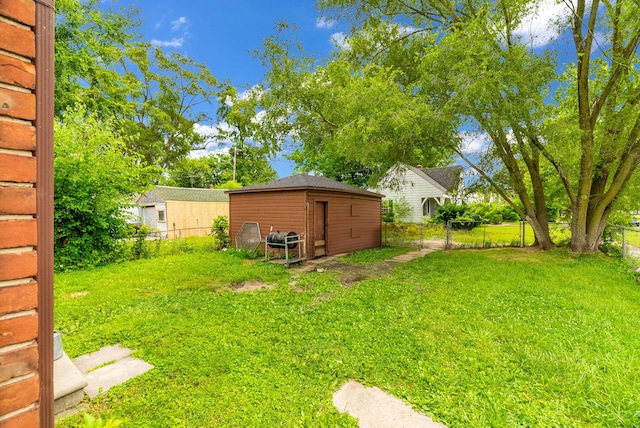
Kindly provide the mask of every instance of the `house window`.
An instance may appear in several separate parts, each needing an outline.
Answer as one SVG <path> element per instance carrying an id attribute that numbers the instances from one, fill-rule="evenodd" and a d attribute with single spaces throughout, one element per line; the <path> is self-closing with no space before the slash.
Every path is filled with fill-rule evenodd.
<path id="1" fill-rule="evenodd" d="M 163 210 L 159 210 L 157 211 L 158 217 L 158 221 L 160 222 L 164 222 L 166 221 L 165 216 L 165 211 Z"/>

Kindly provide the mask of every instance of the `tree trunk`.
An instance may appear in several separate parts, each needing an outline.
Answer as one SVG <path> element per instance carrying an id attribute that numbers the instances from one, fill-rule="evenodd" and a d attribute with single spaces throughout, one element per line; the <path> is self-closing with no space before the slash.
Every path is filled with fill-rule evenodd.
<path id="1" fill-rule="evenodd" d="M 536 218 L 529 218 L 528 221 L 532 227 L 534 231 L 535 237 L 535 244 L 543 250 L 548 250 L 554 247 L 554 245 L 550 237 L 548 223 L 542 223 Z"/>

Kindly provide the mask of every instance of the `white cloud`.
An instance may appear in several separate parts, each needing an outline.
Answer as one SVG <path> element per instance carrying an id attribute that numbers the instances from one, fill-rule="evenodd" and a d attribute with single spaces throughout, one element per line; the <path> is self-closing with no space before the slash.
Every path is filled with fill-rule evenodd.
<path id="1" fill-rule="evenodd" d="M 317 18 L 316 23 L 316 27 L 319 28 L 325 29 L 332 28 L 336 21 L 330 18 L 326 18 L 322 16 L 321 16 Z"/>
<path id="2" fill-rule="evenodd" d="M 258 124 L 262 123 L 263 120 L 266 115 L 266 111 L 265 110 L 261 110 L 252 118 L 252 122 L 256 124 Z"/>
<path id="3" fill-rule="evenodd" d="M 174 38 L 169 41 L 165 41 L 154 39 L 151 42 L 152 46 L 153 45 L 164 47 L 168 47 L 177 48 L 182 46 L 184 42 L 184 37 L 179 37 L 181 38 Z"/>
<path id="4" fill-rule="evenodd" d="M 488 144 L 488 135 L 469 132 L 460 132 L 459 135 L 461 143 L 461 151 L 465 154 L 472 154 L 479 153 L 485 150 Z"/>
<path id="5" fill-rule="evenodd" d="M 264 92 L 263 88 L 259 85 L 255 85 L 240 94 L 239 97 L 240 100 L 245 100 L 253 98 L 260 98 Z"/>
<path id="6" fill-rule="evenodd" d="M 558 3 L 554 0 L 542 0 L 529 14 L 528 16 L 524 17 L 520 25 L 515 29 L 514 33 L 521 37 L 522 43 L 529 45 L 533 48 L 543 47 L 553 41 L 558 35 L 558 25 L 559 20 L 566 20 L 569 16 L 571 12 L 568 6 L 564 2 Z"/>
<path id="7" fill-rule="evenodd" d="M 175 32 L 176 31 L 180 30 L 182 26 L 186 25 L 187 23 L 188 22 L 186 17 L 179 17 L 179 18 L 171 22 L 172 26 L 171 25 L 171 30 Z"/>
<path id="8" fill-rule="evenodd" d="M 200 150 L 194 150 L 190 152 L 190 158 L 199 158 L 213 154 L 228 153 L 229 151 L 230 142 L 221 141 L 217 138 L 221 131 L 230 129 L 229 125 L 225 123 L 220 123 L 216 125 L 203 125 L 196 123 L 193 130 L 205 138 L 205 148 Z"/>
<path id="9" fill-rule="evenodd" d="M 335 46 L 341 49 L 350 49 L 348 38 L 344 32 L 339 32 L 332 34 L 330 37 L 331 41 L 333 42 Z"/>

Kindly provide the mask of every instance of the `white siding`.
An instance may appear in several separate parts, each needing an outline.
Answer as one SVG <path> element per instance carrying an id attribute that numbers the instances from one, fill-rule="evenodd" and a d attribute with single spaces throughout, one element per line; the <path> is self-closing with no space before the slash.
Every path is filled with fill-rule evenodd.
<path id="1" fill-rule="evenodd" d="M 142 223 L 148 226 L 152 229 L 156 229 L 160 232 L 163 237 L 167 235 L 167 220 L 166 203 L 157 203 L 157 204 L 145 207 L 141 207 L 141 217 Z M 164 211 L 165 215 L 165 222 L 158 221 L 158 211 L 160 210 Z"/>
<path id="2" fill-rule="evenodd" d="M 427 181 L 410 170 L 406 170 L 400 178 L 398 189 L 387 188 L 387 187 L 375 189 L 375 191 L 384 195 L 384 200 L 400 200 L 404 197 L 411 207 L 411 212 L 410 217 L 405 220 L 409 222 L 416 223 L 421 222 L 423 217 L 422 212 L 422 200 L 426 198 L 434 198 L 438 199 L 444 196 L 442 191 Z"/>

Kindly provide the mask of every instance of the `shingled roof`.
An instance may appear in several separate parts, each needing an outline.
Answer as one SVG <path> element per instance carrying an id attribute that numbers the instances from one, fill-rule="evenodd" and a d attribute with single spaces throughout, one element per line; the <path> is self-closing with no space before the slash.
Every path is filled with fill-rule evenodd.
<path id="1" fill-rule="evenodd" d="M 426 169 L 411 167 L 410 169 L 419 176 L 429 181 L 434 181 L 447 192 L 455 192 L 458 188 L 461 178 L 462 166 L 450 166 L 448 167 L 432 168 Z"/>
<path id="2" fill-rule="evenodd" d="M 382 197 L 382 195 L 364 190 L 357 187 L 345 184 L 325 177 L 299 174 L 267 182 L 256 184 L 241 188 L 225 191 L 229 194 L 271 191 L 312 189 L 319 190 L 328 190 L 345 192 L 365 195 Z"/>
<path id="3" fill-rule="evenodd" d="M 214 202 L 228 202 L 228 196 L 223 189 L 179 188 L 181 187 L 157 186 L 154 189 L 141 196 L 136 203 L 145 205 L 170 201 Z"/>

